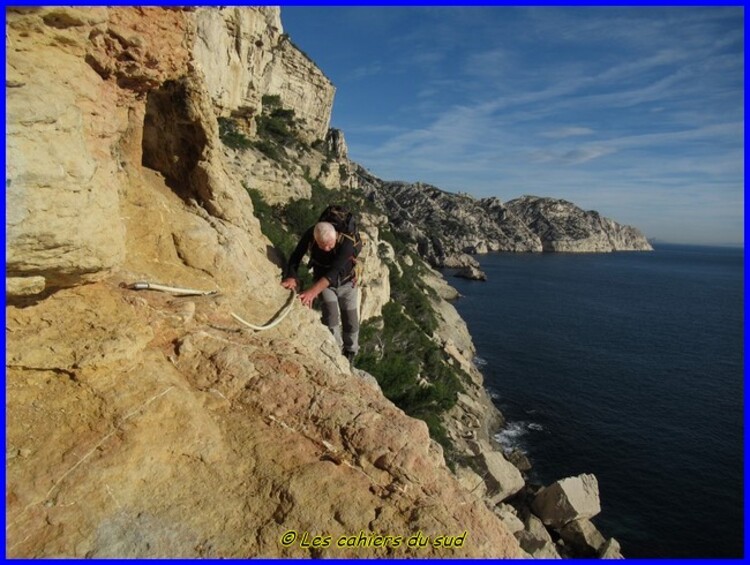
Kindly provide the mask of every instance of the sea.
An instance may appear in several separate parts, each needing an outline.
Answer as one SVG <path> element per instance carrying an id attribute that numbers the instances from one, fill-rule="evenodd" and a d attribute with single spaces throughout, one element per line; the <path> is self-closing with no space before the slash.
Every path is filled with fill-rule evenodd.
<path id="1" fill-rule="evenodd" d="M 744 554 L 744 440 L 744 249 L 656 244 L 654 252 L 621 252 L 597 254 L 492 254 L 476 256 L 489 280 L 480 282 L 448 277 L 462 296 L 454 304 L 466 322 L 478 352 L 475 361 L 485 378 L 485 384 L 508 424 L 496 437 L 505 450 L 521 449 L 533 463 L 530 480 L 545 485 L 566 477 L 592 472 L 598 479 L 602 511 L 593 521 L 604 535 L 619 540 L 625 558 L 741 558 Z"/>

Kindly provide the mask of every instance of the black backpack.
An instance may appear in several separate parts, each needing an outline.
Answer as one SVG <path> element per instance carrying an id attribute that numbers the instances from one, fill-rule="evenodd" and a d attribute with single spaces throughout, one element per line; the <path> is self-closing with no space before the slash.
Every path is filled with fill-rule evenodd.
<path id="1" fill-rule="evenodd" d="M 327 222 L 333 225 L 337 232 L 340 243 L 342 237 L 348 238 L 353 242 L 354 250 L 354 259 L 360 255 L 363 245 L 363 241 L 358 229 L 357 223 L 352 213 L 342 206 L 336 205 L 329 205 L 323 212 L 317 222 Z"/>

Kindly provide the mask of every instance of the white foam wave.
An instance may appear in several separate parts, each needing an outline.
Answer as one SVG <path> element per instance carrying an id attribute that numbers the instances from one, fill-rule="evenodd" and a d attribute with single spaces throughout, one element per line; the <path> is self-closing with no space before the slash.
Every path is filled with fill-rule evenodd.
<path id="1" fill-rule="evenodd" d="M 489 363 L 486 360 L 478 356 L 475 356 L 473 360 L 475 365 L 479 367 L 484 366 L 485 366 Z"/>
<path id="2" fill-rule="evenodd" d="M 508 425 L 493 436 L 502 447 L 504 451 L 509 452 L 517 450 L 527 454 L 524 438 L 528 435 L 529 431 L 539 432 L 544 430 L 542 425 L 534 422 L 518 421 L 507 423 Z"/>

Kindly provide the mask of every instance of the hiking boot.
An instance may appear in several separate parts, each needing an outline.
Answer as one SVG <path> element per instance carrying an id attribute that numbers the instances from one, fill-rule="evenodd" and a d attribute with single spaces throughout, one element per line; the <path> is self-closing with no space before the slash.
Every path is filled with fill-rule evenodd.
<path id="1" fill-rule="evenodd" d="M 349 362 L 350 368 L 354 368 L 354 364 L 353 362 L 356 355 L 354 352 L 348 351 L 344 351 L 343 353 L 346 358 Z"/>

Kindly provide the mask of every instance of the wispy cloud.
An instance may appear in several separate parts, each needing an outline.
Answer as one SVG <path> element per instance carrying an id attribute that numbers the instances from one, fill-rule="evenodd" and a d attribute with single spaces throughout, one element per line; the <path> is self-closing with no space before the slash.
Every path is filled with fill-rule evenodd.
<path id="1" fill-rule="evenodd" d="M 584 136 L 593 134 L 595 130 L 585 127 L 563 127 L 541 133 L 541 136 L 556 139 L 578 136 Z"/>
<path id="2" fill-rule="evenodd" d="M 588 145 L 562 151 L 548 149 L 535 151 L 531 156 L 531 160 L 542 163 L 549 162 L 564 165 L 575 165 L 584 163 L 612 153 L 616 151 L 615 147 L 608 147 L 600 145 Z"/>
<path id="3" fill-rule="evenodd" d="M 358 80 L 379 75 L 383 72 L 384 67 L 382 63 L 376 61 L 354 68 L 348 76 L 347 78 L 354 80 Z"/>

